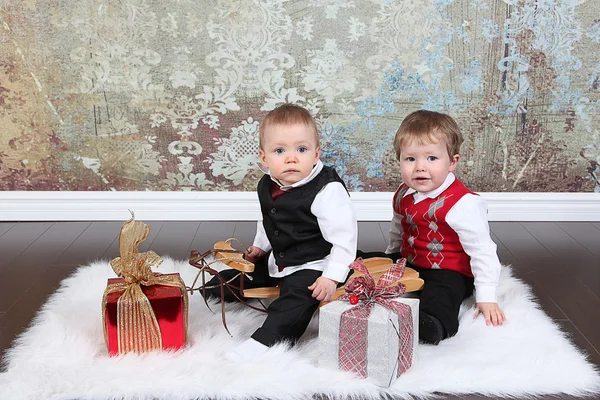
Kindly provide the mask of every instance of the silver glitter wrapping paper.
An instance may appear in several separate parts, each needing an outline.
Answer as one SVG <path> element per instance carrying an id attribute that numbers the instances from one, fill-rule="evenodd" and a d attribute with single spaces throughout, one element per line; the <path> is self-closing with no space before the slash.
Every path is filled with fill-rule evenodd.
<path id="1" fill-rule="evenodd" d="M 397 315 L 391 311 L 379 305 L 374 305 L 368 320 L 367 368 L 368 378 L 378 385 L 388 387 L 396 379 L 399 344 L 398 335 L 396 330 L 399 325 Z M 320 308 L 319 315 L 319 366 L 332 369 L 339 369 L 339 334 L 341 314 L 353 306 L 345 301 L 334 301 Z M 399 298 L 394 300 L 411 306 L 413 325 L 413 350 L 412 358 L 414 363 L 416 348 L 418 344 L 418 318 L 419 300 L 415 298 Z"/>

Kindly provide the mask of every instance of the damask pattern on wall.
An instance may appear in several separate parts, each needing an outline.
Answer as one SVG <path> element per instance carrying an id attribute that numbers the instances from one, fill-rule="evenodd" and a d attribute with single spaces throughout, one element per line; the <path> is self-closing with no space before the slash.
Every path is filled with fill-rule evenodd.
<path id="1" fill-rule="evenodd" d="M 393 191 L 401 181 L 391 145 L 394 134 L 405 115 L 420 108 L 450 113 L 460 124 L 465 138 L 457 175 L 475 191 L 542 192 L 600 192 L 600 2 L 596 0 L 265 0 L 19 0 L 0 0 L 0 190 L 147 190 L 252 191 L 262 173 L 257 155 L 259 122 L 269 110 L 287 101 L 307 107 L 316 116 L 322 137 L 322 160 L 336 168 L 352 191 Z"/>

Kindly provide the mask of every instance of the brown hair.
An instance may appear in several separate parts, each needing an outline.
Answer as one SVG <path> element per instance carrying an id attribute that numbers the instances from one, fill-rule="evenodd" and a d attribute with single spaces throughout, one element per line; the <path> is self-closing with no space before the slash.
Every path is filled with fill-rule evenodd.
<path id="1" fill-rule="evenodd" d="M 425 110 L 418 110 L 405 117 L 400 126 L 394 138 L 394 147 L 397 159 L 400 159 L 401 152 L 401 148 L 415 139 L 419 145 L 438 142 L 440 140 L 445 142 L 450 159 L 460 152 L 460 147 L 463 142 L 463 138 L 458 125 L 454 119 L 449 115 L 437 112 Z"/>
<path id="2" fill-rule="evenodd" d="M 267 113 L 260 126 L 260 146 L 261 150 L 264 140 L 265 131 L 271 126 L 278 125 L 287 125 L 302 124 L 313 130 L 317 147 L 319 147 L 319 136 L 317 126 L 315 120 L 308 110 L 300 106 L 292 104 L 284 104 Z"/>

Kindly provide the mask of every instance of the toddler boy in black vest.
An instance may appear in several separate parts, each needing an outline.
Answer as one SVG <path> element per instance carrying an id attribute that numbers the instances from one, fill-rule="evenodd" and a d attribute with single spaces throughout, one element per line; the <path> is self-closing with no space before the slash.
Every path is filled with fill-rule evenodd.
<path id="1" fill-rule="evenodd" d="M 246 251 L 245 258 L 256 265 L 251 280 L 244 278 L 244 287 L 248 288 L 280 285 L 280 296 L 269 305 L 267 318 L 261 327 L 257 329 L 249 339 L 227 353 L 228 358 L 244 361 L 260 356 L 272 346 L 280 342 L 295 343 L 305 331 L 320 302 L 332 300 L 338 285 L 348 278 L 350 264 L 355 260 L 357 241 L 357 222 L 353 205 L 343 182 L 334 169 L 324 166 L 319 158 L 320 149 L 318 132 L 315 120 L 307 110 L 295 105 L 285 104 L 268 113 L 260 127 L 260 158 L 263 165 L 268 171 L 259 182 L 257 189 L 262 218 L 257 224 L 257 230 L 253 245 Z M 234 276 L 238 271 L 221 271 L 223 278 L 227 279 Z M 230 292 L 226 294 L 226 300 L 234 301 L 235 297 Z M 210 297 L 220 297 L 220 292 L 215 288 Z"/>
<path id="2" fill-rule="evenodd" d="M 487 325 L 502 325 L 506 318 L 497 302 L 496 293 L 501 266 L 496 253 L 496 246 L 490 236 L 485 201 L 465 187 L 454 175 L 463 138 L 456 122 L 448 115 L 431 111 L 421 110 L 409 114 L 403 121 L 394 139 L 394 147 L 400 164 L 403 183 L 395 193 L 393 201 L 394 214 L 391 225 L 388 248 L 384 254 L 373 252 L 367 254 L 360 251 L 356 254 L 363 257 L 386 256 L 395 260 L 402 257 L 407 258 L 407 265 L 417 270 L 425 283 L 420 295 L 419 336 L 424 343 L 436 344 L 458 332 L 458 316 L 461 303 L 475 291 L 477 309 L 474 318 L 482 314 Z"/>

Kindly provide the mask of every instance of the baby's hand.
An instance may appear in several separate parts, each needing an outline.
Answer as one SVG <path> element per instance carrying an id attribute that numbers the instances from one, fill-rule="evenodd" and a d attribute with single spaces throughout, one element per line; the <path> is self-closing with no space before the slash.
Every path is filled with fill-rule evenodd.
<path id="1" fill-rule="evenodd" d="M 476 304 L 477 310 L 474 316 L 474 319 L 478 317 L 481 313 L 485 317 L 486 325 L 490 326 L 490 322 L 494 326 L 498 326 L 503 324 L 506 319 L 505 315 L 497 303 L 489 302 L 481 302 Z"/>
<path id="2" fill-rule="evenodd" d="M 264 256 L 267 253 L 258 247 L 254 246 L 250 246 L 246 252 L 244 254 L 244 259 L 252 263 L 254 263 Z"/>
<path id="3" fill-rule="evenodd" d="M 337 282 L 331 279 L 321 276 L 310 286 L 309 285 L 308 289 L 313 291 L 312 297 L 318 300 L 327 302 L 331 301 L 335 292 L 337 288 Z"/>

